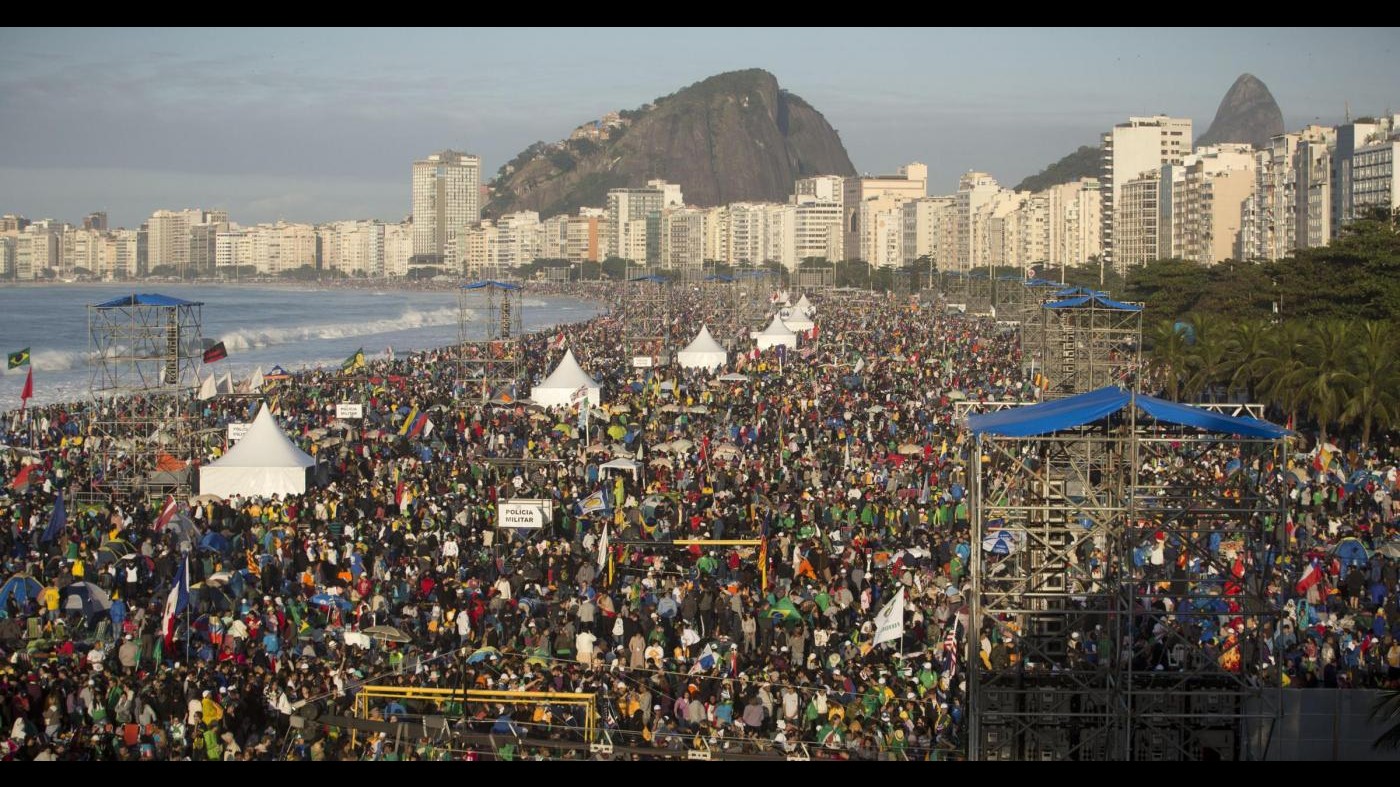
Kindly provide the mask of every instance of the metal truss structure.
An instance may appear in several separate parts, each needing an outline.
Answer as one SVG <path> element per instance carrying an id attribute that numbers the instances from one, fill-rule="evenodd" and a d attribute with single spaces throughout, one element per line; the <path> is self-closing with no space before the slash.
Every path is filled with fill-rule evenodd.
<path id="1" fill-rule="evenodd" d="M 1037 370 L 1044 374 L 1043 399 L 1055 399 L 1095 390 L 1110 385 L 1135 390 L 1139 389 L 1142 343 L 1142 314 L 1140 304 L 1120 304 L 1095 296 L 1082 296 L 1041 305 L 1035 326 L 1027 326 L 1022 336 L 1033 361 L 1038 361 Z"/>
<path id="2" fill-rule="evenodd" d="M 202 303 L 154 294 L 135 294 L 88 306 L 90 394 L 98 403 L 98 415 L 93 424 L 93 486 L 85 493 L 100 499 L 115 494 L 145 494 L 190 493 L 189 463 L 194 457 L 192 438 L 193 394 L 198 385 L 202 354 Z"/>
<path id="3" fill-rule="evenodd" d="M 1215 434 L 1156 421 L 1130 405 L 1111 417 L 1090 424 L 1025 438 L 977 433 L 973 455 L 982 469 L 971 477 L 972 538 L 968 692 L 969 758 L 976 760 L 1178 760 L 1258 758 L 1256 731 L 1276 722 L 1281 712 L 1281 664 L 1269 652 L 1283 612 L 1272 599 L 1284 516 L 1284 441 Z M 1214 477 L 1208 468 L 1223 466 L 1234 470 Z"/>
<path id="4" fill-rule="evenodd" d="M 511 401 L 518 398 L 515 389 L 523 375 L 523 290 L 517 285 L 491 280 L 484 280 L 462 286 L 459 292 L 459 382 L 466 396 L 488 401 L 496 397 L 508 395 Z"/>

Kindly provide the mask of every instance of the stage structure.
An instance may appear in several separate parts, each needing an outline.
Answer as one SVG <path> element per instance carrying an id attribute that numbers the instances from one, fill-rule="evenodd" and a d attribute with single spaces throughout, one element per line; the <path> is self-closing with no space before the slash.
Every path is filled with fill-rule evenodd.
<path id="1" fill-rule="evenodd" d="M 1111 385 L 1138 390 L 1140 377 L 1142 340 L 1142 304 L 1114 301 L 1101 292 L 1065 289 L 1067 296 L 1042 304 L 1036 326 L 1026 326 L 1023 335 L 1028 354 L 1037 362 L 1036 371 L 1044 375 L 1043 396 L 1045 400 L 1061 398 Z"/>
<path id="2" fill-rule="evenodd" d="M 483 280 L 463 285 L 459 291 L 459 383 L 466 397 L 486 401 L 497 400 L 507 404 L 515 402 L 523 368 L 523 290 L 519 285 L 493 280 Z"/>
<path id="3" fill-rule="evenodd" d="M 678 346 L 673 331 L 675 285 L 665 278 L 654 273 L 629 279 L 626 285 L 627 298 L 620 308 L 619 316 L 623 324 L 623 344 L 624 356 L 629 364 L 648 363 L 637 359 L 648 359 L 651 366 L 662 365 Z"/>
<path id="4" fill-rule="evenodd" d="M 1271 591 L 1285 520 L 1285 429 L 1263 421 L 1177 404 L 1111 386 L 1069 398 L 969 417 L 975 468 L 969 480 L 972 524 L 967 669 L 969 757 L 975 760 L 1150 760 L 1259 759 L 1258 744 L 1281 716 L 1281 655 L 1270 651 L 1283 614 Z"/>
<path id="5" fill-rule="evenodd" d="M 88 307 L 90 395 L 100 402 L 92 438 L 95 442 L 92 495 L 101 500 L 112 494 L 188 494 L 191 488 L 189 464 L 194 457 L 192 420 L 195 410 L 194 391 L 198 387 L 202 355 L 202 304 L 155 293 L 126 295 Z"/>

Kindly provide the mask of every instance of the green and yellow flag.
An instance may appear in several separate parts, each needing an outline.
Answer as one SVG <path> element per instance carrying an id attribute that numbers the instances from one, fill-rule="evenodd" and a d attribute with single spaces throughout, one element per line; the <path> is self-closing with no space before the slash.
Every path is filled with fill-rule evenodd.
<path id="1" fill-rule="evenodd" d="M 349 371 L 365 367 L 365 362 L 363 346 L 343 362 L 342 371 Z"/>
<path id="2" fill-rule="evenodd" d="M 13 369 L 30 364 L 30 348 L 27 347 L 16 352 L 8 354 L 8 369 Z"/>

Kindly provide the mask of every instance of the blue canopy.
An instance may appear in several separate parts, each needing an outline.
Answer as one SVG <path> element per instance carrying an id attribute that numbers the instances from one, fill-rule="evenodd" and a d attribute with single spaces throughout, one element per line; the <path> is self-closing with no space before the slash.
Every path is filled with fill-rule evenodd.
<path id="1" fill-rule="evenodd" d="M 713 275 L 705 277 L 704 281 L 714 281 L 730 283 L 735 281 L 735 278 L 731 276 L 717 275 Z"/>
<path id="2" fill-rule="evenodd" d="M 1065 297 L 1084 295 L 1094 295 L 1107 296 L 1107 292 L 1094 290 L 1080 286 L 1072 286 L 1054 293 L 1058 296 Z"/>
<path id="3" fill-rule="evenodd" d="M 1045 304 L 1044 308 L 1055 309 L 1079 308 L 1085 306 L 1132 312 L 1141 311 L 1142 307 L 1138 305 L 1132 305 L 1112 300 L 1099 293 L 1092 293 Z"/>
<path id="4" fill-rule="evenodd" d="M 111 308 L 128 307 L 136 305 L 151 306 L 165 306 L 170 307 L 179 306 L 202 305 L 202 302 L 194 302 L 163 295 L 150 293 L 121 296 L 94 306 L 98 308 Z"/>
<path id="5" fill-rule="evenodd" d="M 650 274 L 629 279 L 630 282 L 648 282 L 662 284 L 667 283 L 668 280 L 656 274 Z"/>
<path id="6" fill-rule="evenodd" d="M 1134 395 L 1120 388 L 1110 386 L 1098 390 L 1040 404 L 969 417 L 968 423 L 970 431 L 1010 437 L 1025 437 L 1047 434 L 1097 422 L 1134 404 L 1148 416 L 1162 422 L 1198 428 L 1217 434 L 1229 434 L 1255 438 L 1276 439 L 1292 433 L 1288 430 L 1270 423 L 1249 417 L 1234 417 L 1145 395 Z"/>
<path id="7" fill-rule="evenodd" d="M 483 280 L 463 285 L 461 289 L 473 290 L 494 287 L 509 290 L 517 290 L 522 288 L 518 285 L 492 280 Z"/>

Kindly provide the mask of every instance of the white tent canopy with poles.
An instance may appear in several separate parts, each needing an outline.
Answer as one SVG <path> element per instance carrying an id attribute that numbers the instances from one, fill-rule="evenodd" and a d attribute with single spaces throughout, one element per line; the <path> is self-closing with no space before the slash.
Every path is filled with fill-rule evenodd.
<path id="1" fill-rule="evenodd" d="M 775 315 L 770 323 L 763 331 L 751 333 L 751 337 L 756 341 L 758 350 L 766 350 L 781 345 L 796 349 L 797 343 L 797 335 L 785 325 L 779 316 Z"/>
<path id="2" fill-rule="evenodd" d="M 281 430 L 265 404 L 242 439 L 221 458 L 200 468 L 200 492 L 227 498 L 233 495 L 260 496 L 303 494 L 308 486 L 308 478 L 315 465 L 315 460 L 297 447 Z"/>
<path id="3" fill-rule="evenodd" d="M 568 350 L 550 375 L 531 390 L 531 399 L 537 404 L 543 407 L 572 404 L 572 395 L 580 388 L 586 389 L 588 402 L 592 405 L 601 405 L 601 385 L 583 370 L 574 357 L 572 350 Z"/>
<path id="4" fill-rule="evenodd" d="M 706 326 L 702 326 L 700 332 L 688 346 L 677 354 L 677 359 L 682 368 L 703 368 L 712 370 L 722 367 L 727 361 L 727 352 L 713 337 Z"/>

